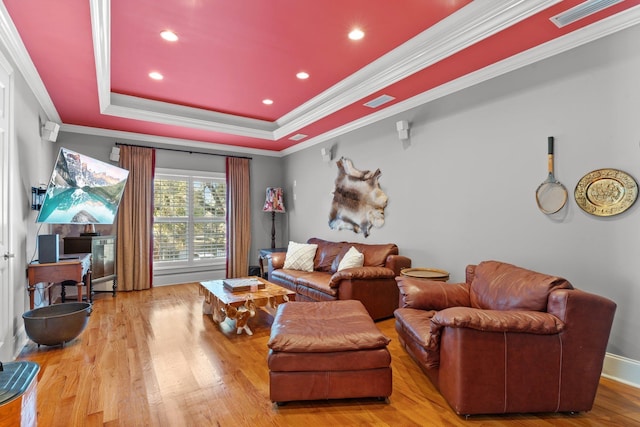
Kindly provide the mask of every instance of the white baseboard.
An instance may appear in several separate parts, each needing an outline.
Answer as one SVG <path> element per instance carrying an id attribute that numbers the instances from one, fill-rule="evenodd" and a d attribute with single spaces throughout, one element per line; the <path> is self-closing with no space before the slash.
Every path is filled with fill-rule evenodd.
<path id="1" fill-rule="evenodd" d="M 640 361 L 634 360 L 606 352 L 603 368 L 602 376 L 637 388 L 640 388 Z"/>
<path id="2" fill-rule="evenodd" d="M 212 280 L 220 280 L 225 278 L 225 270 L 215 270 L 213 271 L 206 271 L 194 272 L 186 274 L 185 273 L 167 274 L 154 274 L 153 283 L 153 287 L 165 286 L 169 285 Z"/>

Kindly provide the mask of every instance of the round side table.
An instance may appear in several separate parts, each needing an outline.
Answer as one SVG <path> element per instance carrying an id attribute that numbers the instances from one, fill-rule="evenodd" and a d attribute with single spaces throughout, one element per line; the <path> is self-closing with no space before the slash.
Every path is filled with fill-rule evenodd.
<path id="1" fill-rule="evenodd" d="M 449 272 L 443 270 L 432 268 L 406 268 L 401 270 L 401 275 L 404 276 L 422 279 L 447 282 L 449 278 Z"/>

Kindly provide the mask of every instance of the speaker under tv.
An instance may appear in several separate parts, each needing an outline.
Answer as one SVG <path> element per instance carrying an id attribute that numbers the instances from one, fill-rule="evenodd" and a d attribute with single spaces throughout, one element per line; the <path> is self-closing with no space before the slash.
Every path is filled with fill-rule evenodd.
<path id="1" fill-rule="evenodd" d="M 49 235 L 38 235 L 38 261 L 40 264 L 49 263 L 55 263 L 59 262 L 59 234 L 51 234 Z"/>

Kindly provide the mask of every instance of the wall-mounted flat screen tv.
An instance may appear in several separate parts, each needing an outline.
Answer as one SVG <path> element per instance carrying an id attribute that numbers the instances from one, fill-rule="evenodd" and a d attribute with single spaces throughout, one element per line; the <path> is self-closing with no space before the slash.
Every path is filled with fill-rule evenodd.
<path id="1" fill-rule="evenodd" d="M 129 172 L 117 166 L 103 162 L 65 148 L 60 148 L 40 211 L 36 221 L 40 223 L 71 224 L 112 224 L 114 220 L 125 187 Z"/>

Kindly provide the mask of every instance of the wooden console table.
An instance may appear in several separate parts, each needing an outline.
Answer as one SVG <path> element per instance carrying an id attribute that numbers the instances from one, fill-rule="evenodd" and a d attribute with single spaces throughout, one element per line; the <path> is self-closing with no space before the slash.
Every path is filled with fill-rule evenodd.
<path id="1" fill-rule="evenodd" d="M 56 263 L 44 263 L 42 264 L 35 262 L 28 265 L 28 286 L 30 305 L 30 309 L 34 309 L 34 292 L 38 283 L 47 283 L 45 290 L 50 288 L 56 283 L 61 283 L 61 297 L 63 303 L 65 300 L 65 282 L 69 281 L 74 282 L 77 288 L 77 295 L 78 301 L 82 301 L 82 288 L 83 284 L 87 284 L 87 301 L 92 303 L 91 267 L 91 254 L 66 254 Z"/>

